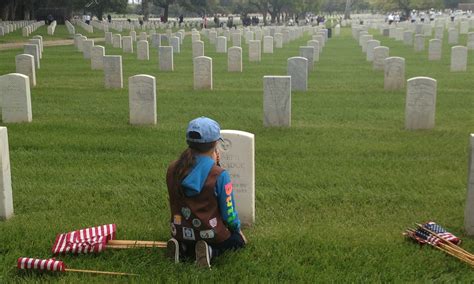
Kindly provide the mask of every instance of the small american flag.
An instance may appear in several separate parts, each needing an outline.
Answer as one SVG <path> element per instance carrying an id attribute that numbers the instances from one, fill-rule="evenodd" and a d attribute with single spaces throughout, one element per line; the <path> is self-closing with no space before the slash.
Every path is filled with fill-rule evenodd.
<path id="1" fill-rule="evenodd" d="M 457 245 L 461 243 L 461 240 L 457 237 L 451 233 L 447 231 L 441 226 L 438 224 L 434 222 L 428 222 L 422 225 L 422 226 L 427 229 L 435 233 L 441 238 Z"/>
<path id="2" fill-rule="evenodd" d="M 52 259 L 39 259 L 24 257 L 20 257 L 19 259 L 18 257 L 17 265 L 18 269 L 33 269 L 51 271 L 55 271 L 64 272 L 66 268 L 65 264 L 61 261 L 59 261 Z"/>
<path id="3" fill-rule="evenodd" d="M 416 240 L 421 243 L 427 243 L 434 246 L 439 246 L 439 245 L 441 242 L 441 240 L 435 236 L 434 236 L 427 231 L 420 228 L 415 231 Z"/>
<path id="4" fill-rule="evenodd" d="M 87 228 L 58 235 L 53 246 L 52 251 L 53 255 L 69 253 L 95 253 L 103 251 L 105 249 L 107 241 L 115 239 L 116 231 L 116 224 L 109 224 L 100 226 Z"/>

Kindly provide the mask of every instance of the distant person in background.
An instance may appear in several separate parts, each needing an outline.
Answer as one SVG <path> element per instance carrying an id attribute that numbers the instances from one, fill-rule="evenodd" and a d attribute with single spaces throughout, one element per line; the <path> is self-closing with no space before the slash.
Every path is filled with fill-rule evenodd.
<path id="1" fill-rule="evenodd" d="M 140 17 L 138 18 L 140 26 L 143 26 L 144 21 L 143 23 L 143 17 Z"/>
<path id="2" fill-rule="evenodd" d="M 214 22 L 216 27 L 220 26 L 219 25 L 219 19 L 216 14 L 214 17 Z"/>
<path id="3" fill-rule="evenodd" d="M 50 25 L 54 20 L 53 16 L 50 14 L 47 16 L 47 25 Z"/>
<path id="4" fill-rule="evenodd" d="M 107 17 L 109 23 L 111 23 L 111 20 L 112 18 L 110 14 L 108 14 Z"/>
<path id="5" fill-rule="evenodd" d="M 389 25 L 391 25 L 394 21 L 394 16 L 391 12 L 391 14 L 389 14 L 388 19 Z"/>
<path id="6" fill-rule="evenodd" d="M 181 14 L 179 17 L 179 26 L 181 26 L 181 25 L 184 21 L 184 16 Z"/>
<path id="7" fill-rule="evenodd" d="M 85 23 L 89 25 L 90 25 L 91 16 L 88 14 L 86 15 L 85 16 Z"/>
<path id="8" fill-rule="evenodd" d="M 455 15 L 454 11 L 451 11 L 450 17 L 452 22 L 454 22 L 455 16 Z"/>
<path id="9" fill-rule="evenodd" d="M 207 18 L 205 14 L 203 17 L 203 24 L 204 28 L 207 28 Z"/>
<path id="10" fill-rule="evenodd" d="M 411 13 L 411 23 L 415 23 L 416 21 L 416 12 L 414 9 Z"/>

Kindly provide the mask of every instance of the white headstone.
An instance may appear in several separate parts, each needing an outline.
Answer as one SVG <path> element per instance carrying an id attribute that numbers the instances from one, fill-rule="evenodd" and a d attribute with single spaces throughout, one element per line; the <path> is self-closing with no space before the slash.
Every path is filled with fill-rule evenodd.
<path id="1" fill-rule="evenodd" d="M 122 48 L 124 53 L 133 53 L 133 41 L 131 36 L 123 36 L 122 39 Z"/>
<path id="2" fill-rule="evenodd" d="M 105 32 L 105 43 L 108 44 L 112 44 L 113 42 L 113 36 L 112 32 Z"/>
<path id="3" fill-rule="evenodd" d="M 275 44 L 275 48 L 282 48 L 283 46 L 283 35 L 280 33 L 275 33 L 274 36 Z"/>
<path id="4" fill-rule="evenodd" d="M 435 125 L 435 111 L 437 87 L 437 81 L 431 78 L 425 77 L 415 77 L 407 80 L 407 89 L 405 115 L 405 128 L 409 130 L 426 129 L 432 129 Z"/>
<path id="5" fill-rule="evenodd" d="M 306 58 L 308 60 L 307 62 L 308 74 L 309 72 L 309 71 L 313 70 L 314 62 L 314 55 L 315 51 L 313 46 L 300 46 L 299 49 L 299 56 L 302 57 Z"/>
<path id="6" fill-rule="evenodd" d="M 474 50 L 474 32 L 469 32 L 467 36 L 468 37 L 467 42 L 467 46 L 469 50 Z"/>
<path id="7" fill-rule="evenodd" d="M 235 46 L 228 49 L 228 72 L 242 72 L 242 48 L 240 47 Z"/>
<path id="8" fill-rule="evenodd" d="M 433 39 L 429 40 L 429 52 L 428 59 L 431 60 L 439 60 L 441 59 L 442 49 L 442 41 L 439 39 Z"/>
<path id="9" fill-rule="evenodd" d="M 416 34 L 418 35 L 415 35 L 414 45 L 414 49 L 416 52 L 423 51 L 424 49 L 424 36 L 420 34 Z"/>
<path id="10" fill-rule="evenodd" d="M 280 126 L 284 126 L 288 127 L 291 126 L 291 76 L 264 76 L 264 96 L 263 100 L 264 114 L 264 127 Z"/>
<path id="11" fill-rule="evenodd" d="M 139 40 L 137 43 L 137 59 L 140 60 L 149 60 L 149 46 L 148 41 L 144 40 Z"/>
<path id="12" fill-rule="evenodd" d="M 42 57 L 41 41 L 40 39 L 30 39 L 28 43 L 30 44 L 34 44 L 38 45 L 39 55 L 40 60 Z"/>
<path id="13" fill-rule="evenodd" d="M 83 41 L 83 58 L 86 59 L 90 59 L 91 57 L 92 48 L 94 45 L 94 40 L 90 39 L 88 39 Z"/>
<path id="14" fill-rule="evenodd" d="M 254 134 L 246 132 L 234 130 L 221 130 L 221 136 L 223 140 L 218 145 L 220 156 L 220 165 L 229 172 L 232 182 L 236 208 L 242 224 L 248 226 L 252 225 L 255 221 L 255 141 Z"/>
<path id="15" fill-rule="evenodd" d="M 261 41 L 257 40 L 250 40 L 249 43 L 249 61 L 252 62 L 260 62 L 261 60 Z"/>
<path id="16" fill-rule="evenodd" d="M 136 75 L 129 78 L 129 98 L 130 124 L 134 125 L 153 124 L 157 124 L 156 89 L 156 82 L 155 77 L 147 75 L 142 74 Z"/>
<path id="17" fill-rule="evenodd" d="M 451 48 L 451 64 L 450 68 L 451 72 L 462 72 L 467 70 L 467 63 L 468 51 L 467 47 L 463 46 L 455 46 Z"/>
<path id="18" fill-rule="evenodd" d="M 120 34 L 114 34 L 113 37 L 113 47 L 116 48 L 122 48 L 122 38 Z"/>
<path id="19" fill-rule="evenodd" d="M 233 46 L 241 47 L 241 34 L 238 32 L 232 34 L 232 42 Z"/>
<path id="20" fill-rule="evenodd" d="M 320 55 L 319 46 L 319 42 L 316 40 L 310 40 L 308 41 L 307 42 L 307 46 L 312 46 L 314 49 L 313 61 L 316 62 L 320 61 L 319 60 Z"/>
<path id="21" fill-rule="evenodd" d="M 32 111 L 30 89 L 30 84 L 28 76 L 17 73 L 11 73 L 6 75 L 0 76 L 1 103 L 2 115 L 2 123 L 11 123 L 32 122 Z"/>
<path id="22" fill-rule="evenodd" d="M 13 207 L 12 185 L 11 178 L 11 172 L 9 152 L 8 132 L 6 127 L 0 127 L 0 160 L 2 172 L 0 180 L 0 219 L 6 220 L 12 217 L 14 212 Z"/>
<path id="23" fill-rule="evenodd" d="M 194 73 L 194 89 L 197 90 L 202 89 L 213 90 L 213 81 L 212 62 L 212 58 L 204 56 L 200 56 L 193 59 Z"/>
<path id="24" fill-rule="evenodd" d="M 288 59 L 287 73 L 291 78 L 291 91 L 307 91 L 308 71 L 308 59 L 304 57 L 292 57 Z"/>
<path id="25" fill-rule="evenodd" d="M 269 36 L 265 36 L 263 40 L 263 53 L 273 53 L 273 45 L 274 41 L 273 37 Z"/>
<path id="26" fill-rule="evenodd" d="M 366 52 L 366 60 L 370 62 L 374 60 L 374 49 L 379 46 L 380 46 L 380 41 L 376 40 L 370 40 L 365 44 L 367 45 Z"/>
<path id="27" fill-rule="evenodd" d="M 204 42 L 199 40 L 195 40 L 197 41 L 192 42 L 192 46 L 193 58 L 196 57 L 200 56 L 204 56 Z"/>
<path id="28" fill-rule="evenodd" d="M 180 53 L 180 38 L 175 36 L 172 36 L 170 40 L 170 44 L 173 48 L 173 53 Z"/>
<path id="29" fill-rule="evenodd" d="M 216 52 L 219 53 L 226 53 L 227 51 L 227 41 L 226 37 L 222 36 L 218 36 L 216 42 Z"/>
<path id="30" fill-rule="evenodd" d="M 389 57 L 385 59 L 384 86 L 384 90 L 399 90 L 404 88 L 405 84 L 405 59 L 400 57 Z"/>
<path id="31" fill-rule="evenodd" d="M 379 46 L 374 48 L 373 71 L 374 70 L 379 70 L 383 71 L 385 68 L 385 60 L 388 56 L 389 58 L 389 48 L 385 46 Z"/>
<path id="32" fill-rule="evenodd" d="M 368 41 L 373 39 L 373 36 L 371 35 L 362 35 L 360 38 L 360 45 L 362 48 L 362 50 L 365 54 L 367 47 L 367 43 Z"/>
<path id="33" fill-rule="evenodd" d="M 465 211 L 464 220 L 464 228 L 468 236 L 474 235 L 474 134 L 470 134 L 469 143 L 468 171 L 467 191 L 467 195 Z"/>
<path id="34" fill-rule="evenodd" d="M 40 62 L 39 53 L 39 49 L 38 45 L 34 44 L 25 44 L 24 47 L 24 52 L 25 54 L 29 54 L 33 56 L 35 60 L 35 65 L 36 69 L 40 69 Z"/>
<path id="35" fill-rule="evenodd" d="M 459 33 L 457 29 L 453 28 L 448 30 L 448 44 L 458 44 L 459 40 Z"/>
<path id="36" fill-rule="evenodd" d="M 29 54 L 20 54 L 15 57 L 16 65 L 16 73 L 19 73 L 25 75 L 29 77 L 30 87 L 32 87 L 36 86 L 36 75 L 34 63 L 34 56 L 33 56 Z"/>
<path id="37" fill-rule="evenodd" d="M 123 84 L 122 63 L 122 56 L 112 55 L 107 55 L 103 57 L 104 74 L 104 78 L 105 88 L 113 88 L 111 89 L 119 88 L 123 88 Z"/>
<path id="38" fill-rule="evenodd" d="M 171 46 L 160 46 L 159 49 L 159 69 L 162 71 L 172 71 L 174 70 L 173 53 L 173 47 Z"/>
<path id="39" fill-rule="evenodd" d="M 404 45 L 406 45 L 411 46 L 413 43 L 413 32 L 411 31 L 404 31 L 403 34 L 403 39 Z"/>
<path id="40" fill-rule="evenodd" d="M 94 70 L 103 70 L 104 65 L 103 64 L 103 58 L 105 55 L 105 50 L 104 46 L 97 45 L 92 47 L 91 58 L 91 69 Z"/>
<path id="41" fill-rule="evenodd" d="M 159 48 L 161 45 L 161 35 L 159 34 L 152 34 L 152 47 L 155 48 Z"/>

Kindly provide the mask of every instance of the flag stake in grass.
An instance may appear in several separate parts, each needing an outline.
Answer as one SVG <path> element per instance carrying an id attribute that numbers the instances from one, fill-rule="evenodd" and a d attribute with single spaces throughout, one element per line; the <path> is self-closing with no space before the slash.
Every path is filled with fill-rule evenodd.
<path id="1" fill-rule="evenodd" d="M 37 270 L 41 271 L 62 272 L 72 272 L 94 274 L 112 275 L 123 276 L 139 276 L 136 274 L 104 271 L 88 270 L 76 269 L 66 268 L 64 262 L 53 259 L 39 259 L 24 257 L 20 257 L 17 261 L 17 268 L 21 270 Z"/>

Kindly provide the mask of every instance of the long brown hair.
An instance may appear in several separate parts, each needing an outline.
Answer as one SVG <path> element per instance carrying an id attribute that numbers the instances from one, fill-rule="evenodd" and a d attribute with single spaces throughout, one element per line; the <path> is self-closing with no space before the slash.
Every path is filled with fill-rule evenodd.
<path id="1" fill-rule="evenodd" d="M 177 185 L 181 184 L 182 180 L 187 176 L 195 164 L 195 155 L 208 152 L 216 147 L 216 141 L 207 143 L 199 143 L 187 141 L 189 147 L 184 151 L 182 153 L 178 159 L 176 165 L 174 173 L 174 178 L 176 186 Z"/>

